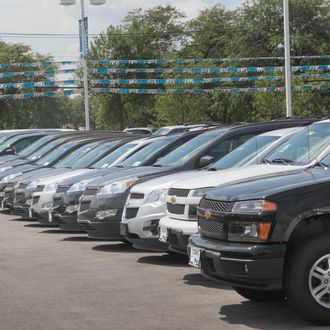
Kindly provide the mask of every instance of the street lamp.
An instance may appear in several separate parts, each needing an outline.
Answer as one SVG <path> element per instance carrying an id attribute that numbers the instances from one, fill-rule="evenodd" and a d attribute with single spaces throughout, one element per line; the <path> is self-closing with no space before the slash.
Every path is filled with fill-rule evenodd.
<path id="1" fill-rule="evenodd" d="M 89 106 L 88 80 L 88 74 L 87 51 L 87 46 L 88 34 L 86 26 L 84 0 L 80 0 L 81 8 L 81 28 L 82 32 L 80 38 L 81 36 L 82 54 L 83 65 L 84 79 L 84 95 L 85 117 L 85 122 L 86 130 L 90 130 Z M 68 6 L 76 4 L 76 0 L 60 0 L 60 4 Z M 90 0 L 90 4 L 97 6 L 105 4 L 107 0 Z"/>
<path id="2" fill-rule="evenodd" d="M 286 93 L 286 114 L 287 118 L 292 117 L 292 101 L 291 68 L 291 62 L 290 43 L 290 39 L 289 16 L 289 0 L 283 0 L 284 25 L 285 57 L 285 71 Z"/>

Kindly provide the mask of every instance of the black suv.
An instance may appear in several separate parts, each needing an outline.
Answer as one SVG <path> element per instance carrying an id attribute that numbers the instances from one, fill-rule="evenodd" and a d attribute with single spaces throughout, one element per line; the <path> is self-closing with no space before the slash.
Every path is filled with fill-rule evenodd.
<path id="1" fill-rule="evenodd" d="M 235 290 L 245 298 L 256 301 L 266 301 L 287 298 L 292 307 L 307 320 L 317 324 L 330 324 L 330 170 L 330 154 L 312 167 L 297 173 L 265 178 L 221 188 L 207 193 L 202 199 L 198 208 L 198 216 L 199 234 L 191 236 L 188 248 L 191 265 L 201 268 L 203 275 L 214 280 L 227 283 L 233 286 Z"/>

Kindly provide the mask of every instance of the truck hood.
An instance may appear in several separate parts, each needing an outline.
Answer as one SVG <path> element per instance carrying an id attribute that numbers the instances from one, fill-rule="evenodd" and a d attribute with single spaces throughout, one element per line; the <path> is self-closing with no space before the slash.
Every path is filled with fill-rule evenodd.
<path id="1" fill-rule="evenodd" d="M 271 176 L 275 176 L 282 175 L 288 173 L 292 173 L 299 172 L 305 168 L 301 166 L 279 165 L 263 164 L 255 165 L 244 167 L 235 168 L 217 171 L 216 172 L 210 171 L 201 171 L 197 172 L 195 171 L 191 172 L 190 177 L 176 182 L 170 188 L 195 190 L 196 189 L 211 187 L 216 187 L 222 185 L 232 184 L 249 179 L 255 179 L 260 177 Z"/>
<path id="2" fill-rule="evenodd" d="M 265 199 L 273 197 L 278 194 L 282 194 L 290 190 L 294 190 L 303 187 L 324 182 L 328 182 L 330 188 L 330 171 L 324 169 L 316 168 L 314 169 L 308 169 L 297 172 L 285 173 L 281 175 L 271 177 L 271 176 L 248 180 L 247 181 L 215 189 L 209 192 L 205 196 L 205 198 L 214 200 L 229 201 L 249 200 L 258 199 Z"/>

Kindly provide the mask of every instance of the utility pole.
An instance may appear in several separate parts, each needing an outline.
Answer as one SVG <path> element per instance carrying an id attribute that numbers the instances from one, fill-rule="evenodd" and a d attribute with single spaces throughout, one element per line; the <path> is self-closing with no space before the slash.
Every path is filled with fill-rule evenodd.
<path id="1" fill-rule="evenodd" d="M 284 24 L 284 30 L 285 52 L 285 73 L 286 95 L 286 115 L 288 118 L 292 117 L 292 94 L 291 71 L 291 59 L 290 42 L 290 38 L 289 15 L 289 0 L 283 0 Z"/>

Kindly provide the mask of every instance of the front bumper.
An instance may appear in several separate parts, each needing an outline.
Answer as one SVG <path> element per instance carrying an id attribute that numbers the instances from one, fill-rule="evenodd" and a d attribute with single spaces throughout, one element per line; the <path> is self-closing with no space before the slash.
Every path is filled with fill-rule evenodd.
<path id="1" fill-rule="evenodd" d="M 120 224 L 122 216 L 124 205 L 128 196 L 128 192 L 126 193 L 113 196 L 94 196 L 91 201 L 89 209 L 79 213 L 78 216 L 78 223 L 81 227 L 84 230 L 88 233 L 88 237 L 93 239 L 112 240 L 123 240 L 126 238 L 120 234 Z M 116 210 L 116 214 L 113 216 L 109 216 L 100 218 L 97 213 L 101 211 L 105 211 L 108 210 Z"/>
<path id="2" fill-rule="evenodd" d="M 183 254 L 187 254 L 187 249 L 189 238 L 192 235 L 198 233 L 198 226 L 197 221 L 191 221 L 174 219 L 168 216 L 161 218 L 159 226 L 167 229 L 167 243 L 169 246 L 169 250 L 178 253 Z"/>
<path id="3" fill-rule="evenodd" d="M 205 277 L 234 286 L 243 287 L 260 290 L 281 290 L 283 287 L 283 279 L 284 259 L 286 251 L 286 245 L 282 244 L 263 244 L 237 243 L 223 242 L 204 238 L 199 234 L 191 237 L 189 241 L 188 250 L 188 255 L 192 247 L 196 247 L 201 250 L 200 259 L 200 265 L 202 273 Z"/>
<path id="4" fill-rule="evenodd" d="M 54 222 L 58 224 L 60 228 L 66 231 L 71 231 L 75 232 L 75 231 L 79 232 L 83 231 L 82 227 L 78 224 L 77 219 L 77 214 L 76 212 L 71 214 L 60 214 L 56 212 L 54 214 Z"/>

